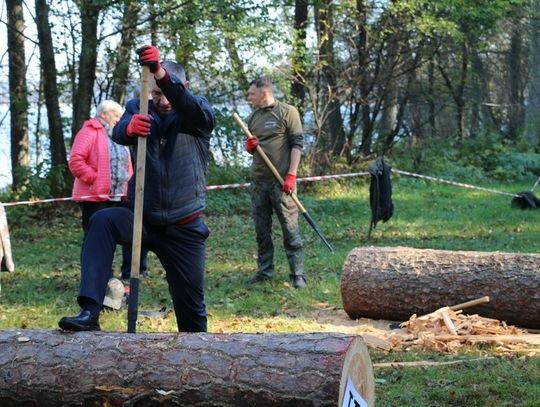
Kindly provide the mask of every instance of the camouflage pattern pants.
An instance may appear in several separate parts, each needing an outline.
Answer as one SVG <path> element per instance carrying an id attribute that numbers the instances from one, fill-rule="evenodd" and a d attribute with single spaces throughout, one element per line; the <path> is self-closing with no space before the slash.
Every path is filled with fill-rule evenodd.
<path id="1" fill-rule="evenodd" d="M 276 181 L 253 181 L 251 185 L 252 214 L 255 226 L 258 257 L 258 273 L 266 277 L 271 277 L 274 270 L 274 247 L 272 239 L 272 215 L 274 211 L 280 223 L 283 235 L 283 242 L 291 273 L 291 277 L 297 275 L 304 275 L 304 259 L 302 241 L 300 234 L 298 222 L 298 209 L 291 197 L 283 193 L 281 185 Z"/>

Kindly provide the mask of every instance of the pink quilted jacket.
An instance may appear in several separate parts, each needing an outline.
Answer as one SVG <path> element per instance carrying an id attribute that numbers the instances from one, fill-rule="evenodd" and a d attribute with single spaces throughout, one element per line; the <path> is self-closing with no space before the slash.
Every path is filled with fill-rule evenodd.
<path id="1" fill-rule="evenodd" d="M 75 201 L 90 201 L 97 202 L 108 201 L 111 181 L 110 168 L 109 150 L 106 130 L 96 117 L 86 121 L 76 136 L 70 153 L 69 168 L 75 179 L 71 198 Z M 133 173 L 133 168 L 130 159 L 129 162 L 128 175 L 130 178 Z M 123 195 L 127 195 L 127 183 L 125 184 Z"/>

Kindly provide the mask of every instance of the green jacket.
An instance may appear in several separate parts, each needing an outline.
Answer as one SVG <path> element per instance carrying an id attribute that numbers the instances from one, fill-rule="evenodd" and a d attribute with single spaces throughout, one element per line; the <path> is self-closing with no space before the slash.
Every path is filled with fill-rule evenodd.
<path id="1" fill-rule="evenodd" d="M 300 116 L 298 110 L 293 106 L 277 101 L 273 105 L 257 109 L 248 117 L 247 121 L 248 127 L 251 133 L 258 138 L 260 146 L 274 165 L 284 179 L 289 169 L 291 149 L 295 148 L 302 150 L 303 146 L 303 131 Z M 252 167 L 251 169 L 252 179 L 258 181 L 268 181 L 275 180 L 274 176 L 268 168 L 266 164 L 258 154 L 254 154 Z"/>

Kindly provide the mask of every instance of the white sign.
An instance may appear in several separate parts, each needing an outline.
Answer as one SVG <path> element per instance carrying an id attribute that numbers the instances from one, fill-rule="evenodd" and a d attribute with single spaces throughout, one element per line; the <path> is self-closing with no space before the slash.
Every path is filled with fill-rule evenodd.
<path id="1" fill-rule="evenodd" d="M 350 377 L 349 376 L 343 397 L 342 403 L 341 407 L 368 407 L 367 403 L 361 396 L 356 389 Z"/>

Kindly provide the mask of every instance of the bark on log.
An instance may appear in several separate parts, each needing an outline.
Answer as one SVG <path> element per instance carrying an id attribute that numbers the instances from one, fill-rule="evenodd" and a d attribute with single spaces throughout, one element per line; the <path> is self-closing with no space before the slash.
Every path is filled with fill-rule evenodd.
<path id="1" fill-rule="evenodd" d="M 88 332 L 70 333 L 58 331 L 23 330 L 19 331 L 0 331 L 0 406 L 14 406 L 58 406 L 62 405 L 107 406 L 131 405 L 142 406 L 169 405 L 196 406 L 334 406 L 341 404 L 348 377 L 369 406 L 374 405 L 374 380 L 372 366 L 366 346 L 360 336 L 322 333 L 298 334 L 156 334 L 92 333 Z"/>
<path id="2" fill-rule="evenodd" d="M 414 314 L 421 315 L 429 313 L 445 306 L 450 306 L 484 296 L 490 296 L 490 302 L 466 309 L 464 313 L 493 318 L 521 327 L 540 328 L 540 255 L 492 252 L 449 251 L 407 248 L 403 247 L 367 247 L 353 249 L 347 256 L 341 277 L 341 291 L 344 311 L 353 319 L 363 317 L 401 321 L 407 320 Z"/>

